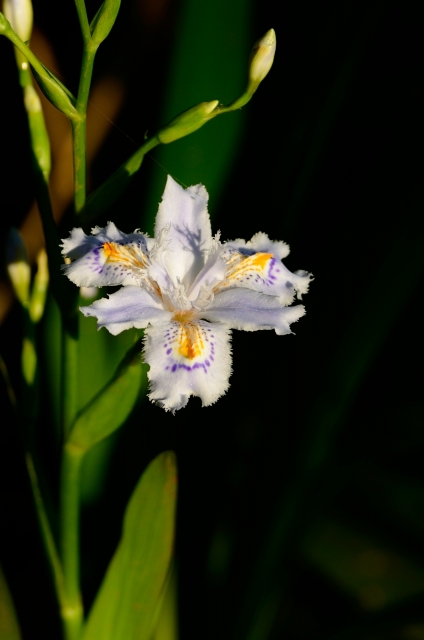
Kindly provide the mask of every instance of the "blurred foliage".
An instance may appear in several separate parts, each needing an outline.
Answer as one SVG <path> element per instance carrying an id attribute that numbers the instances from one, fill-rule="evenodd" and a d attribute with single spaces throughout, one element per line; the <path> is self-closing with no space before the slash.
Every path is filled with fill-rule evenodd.
<path id="1" fill-rule="evenodd" d="M 309 269 L 317 276 L 305 301 L 307 315 L 296 327 L 297 337 L 279 338 L 267 332 L 233 334 L 234 370 L 229 393 L 211 408 L 202 410 L 196 398 L 173 418 L 144 400 L 119 432 L 93 449 L 85 462 L 83 504 L 83 586 L 89 606 L 118 542 L 124 508 L 144 468 L 161 450 L 176 450 L 181 479 L 177 534 L 179 627 L 181 638 L 264 640 L 424 640 L 424 407 L 422 401 L 422 327 L 417 309 L 423 274 L 422 54 L 418 6 L 389 2 L 268 4 L 248 1 L 206 3 L 136 0 L 123 4 L 115 27 L 99 52 L 94 81 L 119 75 L 125 84 L 125 101 L 91 167 L 93 189 L 141 145 L 145 131 L 152 132 L 183 110 L 203 100 L 231 101 L 244 86 L 250 44 L 272 26 L 277 32 L 277 55 L 272 71 L 247 108 L 212 121 L 198 133 L 152 152 L 129 189 L 106 215 L 125 231 L 150 230 L 168 172 L 185 184 L 204 183 L 208 189 L 214 230 L 221 229 L 223 238 L 247 237 L 261 230 L 292 245 L 287 267 Z M 46 629 L 41 611 L 54 602 L 50 583 L 43 573 L 43 554 L 30 505 L 13 421 L 4 420 L 0 437 L 2 526 L 0 554 L 25 638 L 58 638 L 57 626 Z M 34 196 L 24 117 L 10 49 L 1 41 L 3 86 L 8 88 L 8 100 L 2 102 L 2 121 L 16 132 L 17 145 L 11 145 L 2 175 L 4 230 L 22 223 Z M 37 427 L 39 454 L 51 485 L 57 484 L 57 437 L 60 346 L 57 309 L 51 298 L 37 337 L 41 358 L 41 422 Z M 88 319 L 81 321 L 79 407 L 88 404 L 109 380 L 137 336 L 129 331 L 115 338 Z M 72 3 L 64 3 L 60 17 L 67 29 L 57 29 L 57 18 L 48 6 L 36 6 L 36 27 L 44 33 L 59 65 L 53 69 L 75 90 L 78 26 Z M 18 386 L 17 355 L 20 351 L 19 315 L 15 307 L 3 323 L 0 346 L 14 384 Z M 166 621 L 176 601 L 172 599 L 154 639 L 167 638 Z M 108 102 L 98 102 L 95 121 L 103 122 Z M 0 388 L 2 408 L 8 406 L 4 386 Z M 61 237 L 69 233 L 65 214 Z M 89 1 L 90 16 L 99 8 Z"/>
<path id="2" fill-rule="evenodd" d="M 4 640 L 20 640 L 21 636 L 17 619 L 10 593 L 2 571 L 0 566 L 0 637 Z"/>

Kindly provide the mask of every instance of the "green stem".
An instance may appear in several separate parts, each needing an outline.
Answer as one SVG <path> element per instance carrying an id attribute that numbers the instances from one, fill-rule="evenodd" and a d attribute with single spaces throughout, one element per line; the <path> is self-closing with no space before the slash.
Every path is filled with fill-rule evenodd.
<path id="1" fill-rule="evenodd" d="M 75 3 L 79 21 L 83 39 L 85 45 L 87 45 L 91 38 L 91 33 L 90 26 L 88 20 L 86 9 L 84 0 L 75 0 Z"/>
<path id="2" fill-rule="evenodd" d="M 45 545 L 47 556 L 49 560 L 55 586 L 56 593 L 60 604 L 61 610 L 65 608 L 66 604 L 66 598 L 64 577 L 60 560 L 45 508 L 32 456 L 28 451 L 25 455 L 26 464 L 31 486 L 37 516 L 43 540 Z"/>
<path id="3" fill-rule="evenodd" d="M 86 198 L 86 113 L 93 70 L 95 55 L 98 47 L 85 46 L 83 54 L 79 87 L 76 108 L 80 118 L 72 122 L 73 140 L 74 183 L 74 195 L 75 213 L 79 213 L 83 209 Z"/>
<path id="4" fill-rule="evenodd" d="M 66 640 L 76 640 L 80 637 L 83 623 L 83 608 L 79 584 L 80 573 L 79 558 L 79 483 L 80 469 L 83 456 L 83 451 L 68 443 L 64 445 L 61 472 L 60 502 L 61 510 L 60 515 L 61 549 L 66 604 L 61 610 Z"/>
<path id="5" fill-rule="evenodd" d="M 78 354 L 77 350 L 78 342 L 78 316 L 74 316 L 64 320 L 62 327 L 62 420 L 63 436 L 65 440 L 68 436 L 75 419 L 77 411 L 77 403 L 78 399 L 77 388 Z"/>
<path id="6" fill-rule="evenodd" d="M 1 356 L 0 357 L 0 370 L 3 377 L 10 402 L 14 412 L 17 425 L 18 425 L 23 448 L 25 451 L 25 460 L 36 512 L 38 522 L 40 529 L 41 536 L 45 545 L 46 553 L 52 573 L 56 593 L 61 611 L 65 610 L 67 604 L 63 570 L 45 507 L 32 455 L 29 451 L 28 439 L 24 431 L 22 423 L 22 416 L 18 408 L 16 397 L 9 376 L 7 368 Z"/>
<path id="7" fill-rule="evenodd" d="M 114 172 L 111 176 L 90 195 L 83 210 L 80 224 L 85 225 L 91 223 L 101 211 L 112 205 L 126 189 L 132 178 L 139 169 L 146 154 L 152 149 L 161 143 L 155 135 L 146 141 L 137 151 Z"/>
<path id="8" fill-rule="evenodd" d="M 252 99 L 252 95 L 246 92 L 238 98 L 227 106 L 219 106 L 213 113 L 214 116 L 219 115 L 240 109 L 248 103 Z"/>
<path id="9" fill-rule="evenodd" d="M 4 28 L 3 33 L 15 46 L 23 55 L 28 61 L 33 68 L 41 75 L 45 75 L 45 69 L 41 63 L 31 50 L 21 39 L 14 31 L 11 27 L 9 23 L 7 23 Z"/>

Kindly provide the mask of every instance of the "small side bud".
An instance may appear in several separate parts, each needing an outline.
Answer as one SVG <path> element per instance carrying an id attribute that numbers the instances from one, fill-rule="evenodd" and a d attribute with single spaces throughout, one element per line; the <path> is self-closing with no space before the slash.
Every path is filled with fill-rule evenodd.
<path id="1" fill-rule="evenodd" d="M 17 297 L 23 307 L 27 307 L 29 299 L 29 292 L 31 273 L 30 266 L 28 262 L 25 246 L 22 238 L 19 232 L 16 228 L 12 228 L 8 235 L 6 250 L 6 260 L 8 273 L 12 286 Z"/>
<path id="2" fill-rule="evenodd" d="M 75 106 L 76 101 L 74 96 L 71 93 L 58 79 L 55 75 L 51 72 L 40 62 L 37 69 L 32 65 L 32 71 L 42 92 L 54 106 L 71 120 L 77 118 L 77 112 Z"/>
<path id="3" fill-rule="evenodd" d="M 45 249 L 41 249 L 37 256 L 37 273 L 36 271 L 29 304 L 29 314 L 33 323 L 37 323 L 41 319 L 44 312 L 47 292 L 49 280 L 48 263 L 47 255 Z"/>
<path id="4" fill-rule="evenodd" d="M 162 144 L 166 144 L 170 143 L 178 139 L 190 134 L 203 126 L 207 122 L 215 116 L 214 112 L 220 101 L 215 100 L 210 102 L 203 102 L 195 106 L 180 114 L 167 125 L 159 130 L 156 136 Z"/>
<path id="5" fill-rule="evenodd" d="M 261 39 L 256 42 L 252 50 L 249 62 L 249 79 L 246 92 L 250 95 L 253 95 L 256 91 L 259 85 L 269 72 L 273 64 L 276 48 L 276 35 L 274 29 L 270 29 Z"/>
<path id="6" fill-rule="evenodd" d="M 90 25 L 90 29 L 92 34 L 91 43 L 96 46 L 100 45 L 100 43 L 104 41 L 109 34 L 116 20 L 120 8 L 121 0 L 105 0 L 100 7 Z"/>
<path id="7" fill-rule="evenodd" d="M 28 386 L 32 386 L 34 382 L 36 373 L 37 365 L 37 355 L 35 347 L 34 342 L 27 337 L 24 337 L 22 346 L 21 361 L 22 373 L 25 381 Z"/>
<path id="8" fill-rule="evenodd" d="M 31 83 L 24 87 L 24 105 L 29 117 L 29 123 L 31 134 L 33 154 L 40 169 L 47 183 L 51 168 L 51 157 L 50 142 L 46 128 L 40 98 Z"/>
<path id="9" fill-rule="evenodd" d="M 23 41 L 26 42 L 30 39 L 32 31 L 33 21 L 33 9 L 31 0 L 4 0 L 3 5 L 4 16 L 7 18 L 11 26 Z"/>

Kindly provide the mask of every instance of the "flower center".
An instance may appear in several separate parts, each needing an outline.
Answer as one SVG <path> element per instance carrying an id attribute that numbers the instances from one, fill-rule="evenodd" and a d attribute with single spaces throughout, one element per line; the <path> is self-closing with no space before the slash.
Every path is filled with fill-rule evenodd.
<path id="1" fill-rule="evenodd" d="M 190 322 L 193 318 L 194 314 L 195 313 L 193 309 L 190 309 L 186 310 L 179 310 L 175 312 L 172 318 L 175 321 L 179 322 L 183 324 Z"/>

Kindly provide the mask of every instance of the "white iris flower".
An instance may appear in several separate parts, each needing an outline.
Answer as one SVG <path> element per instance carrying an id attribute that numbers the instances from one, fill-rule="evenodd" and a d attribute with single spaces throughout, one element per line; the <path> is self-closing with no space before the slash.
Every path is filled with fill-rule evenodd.
<path id="1" fill-rule="evenodd" d="M 295 297 L 307 292 L 311 276 L 302 270 L 292 274 L 280 261 L 290 253 L 286 243 L 270 241 L 266 234 L 258 233 L 248 242 L 240 239 L 221 243 L 218 234 L 213 238 L 207 209 L 208 193 L 202 184 L 183 189 L 169 176 L 156 219 L 154 239 L 140 233 L 124 234 L 111 222 L 104 228 L 95 227 L 89 237 L 79 228 L 73 230 L 69 238 L 63 241 L 63 254 L 74 261 L 64 267 L 66 275 L 79 287 L 97 287 L 123 285 L 119 291 L 80 309 L 85 316 L 96 316 L 99 328 L 104 326 L 114 335 L 132 327 L 145 330 L 144 357 L 149 366 L 150 399 L 173 412 L 185 406 L 191 395 L 200 396 L 203 406 L 209 406 L 228 390 L 231 371 L 230 329 L 250 331 L 273 328 L 278 335 L 291 334 L 290 325 L 306 313 L 302 305 L 290 306 Z"/>

